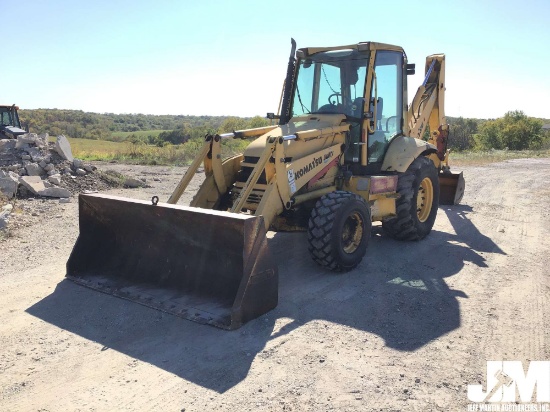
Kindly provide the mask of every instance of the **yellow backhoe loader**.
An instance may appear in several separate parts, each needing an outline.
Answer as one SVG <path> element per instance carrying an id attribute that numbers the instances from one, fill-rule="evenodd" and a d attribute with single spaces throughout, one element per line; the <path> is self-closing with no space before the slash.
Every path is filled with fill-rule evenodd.
<path id="1" fill-rule="evenodd" d="M 266 239 L 266 230 L 307 230 L 310 254 L 315 262 L 333 271 L 349 271 L 360 263 L 366 251 L 373 221 L 381 221 L 385 233 L 399 240 L 419 240 L 430 233 L 440 204 L 458 204 L 464 191 L 464 177 L 449 170 L 447 143 L 449 132 L 444 113 L 444 79 L 445 55 L 438 54 L 427 57 L 424 80 L 408 108 L 407 76 L 415 72 L 401 47 L 380 43 L 366 42 L 338 47 L 297 48 L 293 39 L 292 48 L 278 114 L 267 114 L 278 125 L 206 136 L 203 147 L 166 203 L 160 203 L 158 197 L 144 201 L 101 195 L 79 195 L 80 234 L 67 265 L 67 276 L 80 284 L 189 319 L 227 329 L 234 329 L 276 307 L 278 299 L 278 272 Z M 207 176 L 189 206 L 176 205 L 201 163 Z M 222 139 L 253 139 L 243 154 L 223 160 L 221 154 Z M 429 140 L 422 139 L 429 126 Z"/>

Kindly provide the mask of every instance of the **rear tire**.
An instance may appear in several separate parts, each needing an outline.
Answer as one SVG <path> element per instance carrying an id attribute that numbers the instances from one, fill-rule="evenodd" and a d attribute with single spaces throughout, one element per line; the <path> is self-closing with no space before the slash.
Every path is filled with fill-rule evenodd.
<path id="1" fill-rule="evenodd" d="M 361 261 L 366 252 L 371 230 L 371 216 L 369 207 L 363 198 L 350 192 L 342 191 L 336 191 L 320 197 L 313 209 L 308 224 L 308 240 L 310 254 L 315 262 L 334 271 L 348 271 L 356 267 Z"/>
<path id="2" fill-rule="evenodd" d="M 397 191 L 400 196 L 396 201 L 396 216 L 383 221 L 383 229 L 390 236 L 398 240 L 420 240 L 429 234 L 434 224 L 439 204 L 439 182 L 437 169 L 431 160 L 422 156 L 414 160 L 407 170 L 398 177 Z"/>

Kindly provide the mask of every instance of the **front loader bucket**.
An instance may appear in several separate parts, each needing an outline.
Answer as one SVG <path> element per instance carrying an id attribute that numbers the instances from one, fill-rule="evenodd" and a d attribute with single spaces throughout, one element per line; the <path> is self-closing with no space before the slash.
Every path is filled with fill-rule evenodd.
<path id="1" fill-rule="evenodd" d="M 278 271 L 268 248 L 263 217 L 237 214 L 168 204 L 158 204 L 126 198 L 95 194 L 79 196 L 79 216 L 80 234 L 67 263 L 67 277 L 80 284 L 200 323 L 206 323 L 225 329 L 234 329 L 276 307 L 278 300 Z"/>
<path id="2" fill-rule="evenodd" d="M 449 171 L 439 173 L 440 193 L 439 203 L 443 205 L 455 205 L 460 203 L 464 194 L 465 186 L 465 181 L 462 172 L 458 173 L 453 173 Z"/>

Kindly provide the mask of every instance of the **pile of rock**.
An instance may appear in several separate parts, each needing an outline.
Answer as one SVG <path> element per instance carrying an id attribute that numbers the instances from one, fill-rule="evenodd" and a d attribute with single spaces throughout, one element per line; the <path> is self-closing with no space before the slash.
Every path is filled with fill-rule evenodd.
<path id="1" fill-rule="evenodd" d="M 17 193 L 56 198 L 67 198 L 71 196 L 71 192 L 67 189 L 62 187 L 62 176 L 69 176 L 73 179 L 94 172 L 95 167 L 73 157 L 69 141 L 62 135 L 57 137 L 55 144 L 48 142 L 48 134 L 37 135 L 31 132 L 14 139 L 0 139 L 0 193 L 9 199 L 13 198 Z"/>
<path id="2" fill-rule="evenodd" d="M 0 230 L 4 229 L 7 225 L 9 219 L 10 213 L 11 213 L 13 209 L 13 205 L 9 204 L 5 204 L 0 210 Z"/>

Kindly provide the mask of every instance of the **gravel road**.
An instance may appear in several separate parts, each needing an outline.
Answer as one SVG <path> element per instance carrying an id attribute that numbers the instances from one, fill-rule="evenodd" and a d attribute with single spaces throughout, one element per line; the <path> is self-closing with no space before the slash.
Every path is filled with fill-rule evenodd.
<path id="1" fill-rule="evenodd" d="M 309 260 L 304 233 L 269 233 L 269 243 L 280 265 L 279 307 L 232 332 L 191 322 L 80 286 L 64 279 L 66 262 L 78 234 L 77 199 L 64 205 L 52 200 L 22 200 L 15 206 L 30 217 L 0 245 L 0 411 L 157 411 L 326 411 L 467 410 L 467 385 L 486 383 L 486 360 L 542 360 L 550 360 L 549 254 L 550 246 L 550 159 L 522 159 L 464 169 L 467 187 L 462 206 L 440 207 L 433 232 L 421 242 L 400 242 L 389 239 L 375 225 L 365 260 L 355 271 L 338 275 L 325 271 Z M 106 192 L 145 200 L 157 194 L 165 201 L 184 170 L 180 168 L 97 164 L 98 168 L 146 178 L 151 187 L 139 189 L 116 189 Z M 191 183 L 196 190 L 201 176 Z"/>

